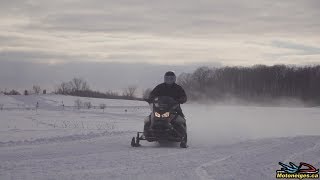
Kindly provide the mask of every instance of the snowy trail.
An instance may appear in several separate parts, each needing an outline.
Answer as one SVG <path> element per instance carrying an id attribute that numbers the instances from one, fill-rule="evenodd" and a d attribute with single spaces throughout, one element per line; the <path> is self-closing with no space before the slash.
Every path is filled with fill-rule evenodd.
<path id="1" fill-rule="evenodd" d="M 304 144 L 304 146 L 310 146 L 315 155 L 319 155 L 320 147 L 315 145 L 320 143 L 320 138 L 316 136 L 270 139 L 251 142 L 249 141 L 235 144 L 209 147 L 194 147 L 192 146 L 188 149 L 181 149 L 176 146 L 170 147 L 160 147 L 155 144 L 146 145 L 140 148 L 131 148 L 126 141 L 129 137 L 128 135 L 115 135 L 110 137 L 100 137 L 88 140 L 77 140 L 70 142 L 64 142 L 49 144 L 8 147 L 4 147 L 0 148 L 0 157 L 1 161 L 0 172 L 2 179 L 10 179 L 12 176 L 15 179 L 151 179 L 221 179 L 274 179 L 275 172 L 278 167 L 277 163 L 288 158 L 293 154 L 303 153 L 289 161 L 294 161 L 298 158 L 309 154 L 304 154 L 305 149 L 296 147 L 296 144 Z M 320 164 L 313 159 L 304 158 L 304 160 L 319 166 Z"/>
<path id="2" fill-rule="evenodd" d="M 189 148 L 181 149 L 178 144 L 159 145 L 155 143 L 141 142 L 143 147 L 135 148 L 130 147 L 131 137 L 135 135 L 135 131 L 141 129 L 143 117 L 150 112 L 148 108 L 141 108 L 143 104 L 129 102 L 132 108 L 128 107 L 126 102 L 92 99 L 90 100 L 96 104 L 103 102 L 120 107 L 107 109 L 104 113 L 98 110 L 83 110 L 79 111 L 71 110 L 61 111 L 54 106 L 63 99 L 65 104 L 73 104 L 74 97 L 45 97 L 38 98 L 47 103 L 44 108 L 37 112 L 31 111 L 6 111 L 0 112 L 1 121 L 0 130 L 0 180 L 13 179 L 130 179 L 136 180 L 147 179 L 182 179 L 191 180 L 198 179 L 229 180 L 233 179 L 242 180 L 268 180 L 275 179 L 275 173 L 279 167 L 278 162 L 306 162 L 320 168 L 320 134 L 317 130 L 320 118 L 318 109 L 257 108 L 235 107 L 215 107 L 208 109 L 188 105 L 184 108 L 188 118 L 188 126 L 190 139 Z M 308 121 L 314 126 L 297 126 L 293 123 L 284 130 L 283 124 L 288 124 L 286 120 L 290 118 L 290 122 L 299 122 L 302 117 L 308 117 Z M 32 98 L 20 97 L 12 100 L 12 104 L 16 103 L 27 104 L 37 102 Z M 253 117 L 256 121 L 249 121 L 247 117 Z M 273 126 L 275 121 L 280 126 Z M 246 126 L 250 122 L 250 129 Z M 233 121 L 236 116 L 238 121 Z M 198 123 L 194 120 L 198 118 Z"/>

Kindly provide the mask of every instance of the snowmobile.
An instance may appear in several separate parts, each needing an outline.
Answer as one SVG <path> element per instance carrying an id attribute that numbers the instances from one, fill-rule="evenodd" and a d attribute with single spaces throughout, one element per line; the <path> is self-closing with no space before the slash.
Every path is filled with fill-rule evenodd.
<path id="1" fill-rule="evenodd" d="M 170 97 L 166 96 L 160 96 L 162 97 L 157 97 L 153 100 L 146 99 L 146 100 L 152 108 L 152 112 L 149 118 L 149 122 L 145 124 L 144 132 L 137 132 L 137 136 L 132 138 L 131 143 L 131 147 L 140 147 L 140 140 L 145 140 L 149 142 L 159 142 L 160 144 L 164 142 L 180 142 L 180 148 L 187 148 L 187 140 L 186 123 L 176 123 L 178 118 L 184 118 L 177 112 L 177 108 L 181 105 L 177 101 Z M 185 121 L 184 119 L 178 119 Z"/>

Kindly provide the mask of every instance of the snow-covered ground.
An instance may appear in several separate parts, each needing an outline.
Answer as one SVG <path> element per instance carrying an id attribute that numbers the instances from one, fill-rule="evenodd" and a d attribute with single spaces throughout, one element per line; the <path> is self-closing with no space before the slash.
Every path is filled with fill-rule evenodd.
<path id="1" fill-rule="evenodd" d="M 211 106 L 192 104 L 187 104 L 182 107 L 187 117 L 189 140 L 189 149 L 180 149 L 177 144 L 170 144 L 161 146 L 156 143 L 142 142 L 143 147 L 135 148 L 130 147 L 130 141 L 135 132 L 141 130 L 143 125 L 143 118 L 151 111 L 147 103 L 136 101 L 112 100 L 53 95 L 29 96 L 5 96 L 1 95 L 0 102 L 5 107 L 0 113 L 0 179 L 144 179 L 242 179 L 246 180 L 275 179 L 276 170 L 280 168 L 277 162 L 306 162 L 320 168 L 320 108 L 253 107 L 249 106 Z M 77 98 L 83 102 L 90 102 L 95 108 L 87 109 L 78 109 L 73 107 Z M 99 109 L 99 104 L 106 104 L 106 110 Z M 39 103 L 39 109 L 35 109 L 37 102 Z"/>

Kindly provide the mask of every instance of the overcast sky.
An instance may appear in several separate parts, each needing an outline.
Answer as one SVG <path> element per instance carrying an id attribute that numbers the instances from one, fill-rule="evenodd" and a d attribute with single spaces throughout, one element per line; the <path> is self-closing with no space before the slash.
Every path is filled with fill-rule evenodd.
<path id="1" fill-rule="evenodd" d="M 30 83 L 40 83 L 55 81 L 76 76 L 87 78 L 91 81 L 96 77 L 105 77 L 119 72 L 126 75 L 112 77 L 117 79 L 118 83 L 113 82 L 115 88 L 121 88 L 129 82 L 141 83 L 145 86 L 153 85 L 152 81 L 154 77 L 159 77 L 168 68 L 180 70 L 191 70 L 203 64 L 222 65 L 243 65 L 264 64 L 268 65 L 279 64 L 320 64 L 320 0 L 314 0 L 89 0 L 1 0 L 0 5 L 0 88 L 21 88 Z M 108 88 L 100 83 L 96 82 L 92 85 L 101 88 Z M 106 78 L 105 84 L 110 84 L 110 80 Z M 144 71 L 151 68 L 157 71 Z M 138 77 L 142 78 L 139 80 L 133 79 Z"/>

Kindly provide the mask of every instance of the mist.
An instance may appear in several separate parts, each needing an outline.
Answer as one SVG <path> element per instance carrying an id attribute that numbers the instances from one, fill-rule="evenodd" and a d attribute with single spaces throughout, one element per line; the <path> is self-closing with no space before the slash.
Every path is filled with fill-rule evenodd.
<path id="1" fill-rule="evenodd" d="M 282 137 L 291 137 L 300 135 L 304 136 L 311 135 L 320 135 L 319 128 L 320 124 L 319 117 L 320 113 L 318 108 L 288 107 L 270 107 L 239 105 L 221 105 L 187 104 L 182 106 L 184 112 L 186 116 L 188 129 L 188 137 L 191 145 L 198 145 L 203 146 L 215 144 L 227 144 L 241 141 L 265 138 Z"/>

